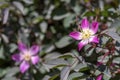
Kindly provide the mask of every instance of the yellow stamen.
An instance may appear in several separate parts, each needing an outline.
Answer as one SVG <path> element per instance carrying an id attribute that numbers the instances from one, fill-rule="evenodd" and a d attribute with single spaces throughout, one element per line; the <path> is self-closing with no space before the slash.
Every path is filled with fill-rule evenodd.
<path id="1" fill-rule="evenodd" d="M 92 34 L 92 33 L 89 29 L 85 29 L 87 30 L 82 31 L 82 39 L 85 40 L 90 38 Z"/>
<path id="2" fill-rule="evenodd" d="M 24 60 L 29 61 L 30 61 L 31 57 L 31 55 L 29 54 L 25 54 L 24 56 Z"/>

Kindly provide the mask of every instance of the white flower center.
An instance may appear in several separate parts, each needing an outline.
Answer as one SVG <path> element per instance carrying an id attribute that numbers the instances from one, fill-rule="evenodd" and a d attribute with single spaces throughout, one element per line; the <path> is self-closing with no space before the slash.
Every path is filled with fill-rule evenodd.
<path id="1" fill-rule="evenodd" d="M 87 29 L 83 31 L 82 30 L 82 35 L 81 35 L 83 40 L 89 39 L 93 34 L 91 30 Z"/>
<path id="2" fill-rule="evenodd" d="M 29 61 L 31 60 L 31 55 L 28 53 L 27 52 L 24 56 L 24 60 Z"/>

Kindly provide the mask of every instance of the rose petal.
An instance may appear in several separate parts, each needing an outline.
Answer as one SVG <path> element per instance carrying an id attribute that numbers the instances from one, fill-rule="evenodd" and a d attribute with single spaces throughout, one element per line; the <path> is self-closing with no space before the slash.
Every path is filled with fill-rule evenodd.
<path id="1" fill-rule="evenodd" d="M 71 37 L 77 40 L 81 40 L 81 33 L 79 32 L 76 31 L 72 32 L 68 35 Z"/>
<path id="2" fill-rule="evenodd" d="M 81 40 L 83 41 L 79 42 L 78 47 L 79 52 L 87 43 L 88 45 L 88 41 L 87 40 L 85 41 Z"/>
<path id="3" fill-rule="evenodd" d="M 94 34 L 98 31 L 98 26 L 99 26 L 98 22 L 92 22 L 91 30 L 95 33 Z"/>
<path id="4" fill-rule="evenodd" d="M 30 49 L 32 55 L 36 55 L 40 49 L 38 45 L 33 45 Z"/>
<path id="5" fill-rule="evenodd" d="M 27 48 L 25 44 L 21 42 L 19 42 L 18 44 L 18 48 L 21 52 L 25 52 L 23 51 L 27 50 Z"/>
<path id="6" fill-rule="evenodd" d="M 20 62 L 22 59 L 20 55 L 21 54 L 14 54 L 13 56 L 12 54 L 12 59 L 15 61 Z"/>
<path id="7" fill-rule="evenodd" d="M 30 66 L 29 62 L 25 61 L 23 61 L 20 66 L 20 70 L 22 74 L 23 73 L 27 71 L 28 70 Z"/>
<path id="8" fill-rule="evenodd" d="M 31 61 L 32 61 L 32 65 L 33 63 L 34 65 L 38 63 L 39 61 L 39 56 L 32 56 Z"/>
<path id="9" fill-rule="evenodd" d="M 81 23 L 81 28 L 84 29 L 88 29 L 89 27 L 89 23 L 87 19 L 88 18 L 86 18 L 82 20 Z"/>
<path id="10" fill-rule="evenodd" d="M 98 75 L 100 76 L 97 76 L 96 80 L 102 80 L 103 75 Z"/>
<path id="11" fill-rule="evenodd" d="M 92 36 L 89 40 L 89 42 L 99 43 L 99 40 L 97 36 Z"/>

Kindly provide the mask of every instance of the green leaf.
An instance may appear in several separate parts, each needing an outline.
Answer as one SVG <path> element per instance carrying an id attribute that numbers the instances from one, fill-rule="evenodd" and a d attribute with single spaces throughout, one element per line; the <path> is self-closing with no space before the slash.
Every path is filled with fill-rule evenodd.
<path id="1" fill-rule="evenodd" d="M 58 58 L 59 59 L 54 59 L 47 61 L 45 61 L 45 64 L 48 69 L 58 67 L 62 66 L 69 65 L 67 61 L 61 58 L 60 59 Z"/>
<path id="2" fill-rule="evenodd" d="M 80 69 L 80 72 L 83 72 L 89 70 L 91 69 L 88 67 L 84 67 Z"/>
<path id="3" fill-rule="evenodd" d="M 83 73 L 79 73 L 75 72 L 73 73 L 71 73 L 68 78 L 68 80 L 73 80 L 75 78 L 83 76 Z"/>
<path id="4" fill-rule="evenodd" d="M 5 77 L 12 77 L 17 73 L 19 72 L 19 68 L 17 67 L 12 67 L 14 68 L 9 68 L 7 71 L 7 75 L 6 73 Z"/>
<path id="5" fill-rule="evenodd" d="M 59 75 L 60 74 L 57 74 L 53 76 L 48 80 L 55 80 Z"/>
<path id="6" fill-rule="evenodd" d="M 23 4 L 18 1 L 14 1 L 13 4 L 23 15 L 24 13 L 24 8 Z"/>
<path id="7" fill-rule="evenodd" d="M 56 59 L 61 56 L 63 56 L 59 53 L 57 52 L 53 52 L 48 54 L 44 57 L 45 60 L 49 60 Z"/>
<path id="8" fill-rule="evenodd" d="M 5 43 L 9 43 L 9 40 L 7 35 L 3 34 L 1 34 L 1 36 L 3 40 Z"/>
<path id="9" fill-rule="evenodd" d="M 18 80 L 14 77 L 6 77 L 1 80 Z"/>
<path id="10" fill-rule="evenodd" d="M 92 12 L 86 12 L 85 11 L 84 16 L 89 16 L 87 17 L 91 16 L 95 16 L 96 15 L 95 12 L 90 11 Z"/>
<path id="11" fill-rule="evenodd" d="M 4 49 L 2 45 L 0 48 L 0 59 L 5 59 L 4 53 Z"/>
<path id="12" fill-rule="evenodd" d="M 112 77 L 111 73 L 109 69 L 106 69 L 104 72 L 103 79 L 106 80 L 110 80 L 111 76 Z"/>
<path id="13" fill-rule="evenodd" d="M 0 6 L 1 10 L 2 8 L 6 8 L 9 7 L 9 4 L 3 0 L 1 0 L 0 0 L 1 2 L 0 1 Z"/>
<path id="14" fill-rule="evenodd" d="M 8 20 L 9 12 L 9 8 L 5 8 L 3 11 L 3 24 L 6 24 Z"/>
<path id="15" fill-rule="evenodd" d="M 67 36 L 62 37 L 58 42 L 55 43 L 55 44 L 57 48 L 62 48 L 68 46 L 71 42 L 70 43 L 71 38 Z"/>
<path id="16" fill-rule="evenodd" d="M 60 76 L 60 80 L 69 80 L 67 79 L 70 72 L 70 68 L 71 67 L 68 66 L 64 67 L 61 71 Z"/>
<path id="17" fill-rule="evenodd" d="M 120 37 L 116 32 L 115 33 L 113 29 L 110 30 L 110 29 L 105 33 L 108 35 L 112 37 L 112 38 L 120 43 Z"/>
<path id="18" fill-rule="evenodd" d="M 117 57 L 113 59 L 113 63 L 115 63 L 120 64 L 120 57 Z"/>
<path id="19" fill-rule="evenodd" d="M 16 44 L 12 43 L 9 45 L 10 49 L 11 54 L 12 53 L 18 48 Z"/>
<path id="20" fill-rule="evenodd" d="M 74 69 L 76 71 L 81 71 L 79 70 L 83 71 L 88 68 L 86 68 L 87 66 L 87 64 L 83 64 L 81 63 L 77 65 Z"/>
<path id="21" fill-rule="evenodd" d="M 48 25 L 46 22 L 41 22 L 40 27 L 41 31 L 44 33 L 47 31 Z"/>
<path id="22" fill-rule="evenodd" d="M 0 77 L 3 77 L 6 73 L 6 69 L 1 69 L 0 67 Z"/>
<path id="23" fill-rule="evenodd" d="M 59 59 L 53 59 L 46 62 L 44 63 L 51 65 L 62 65 L 60 64 L 68 65 L 68 62 L 63 59 L 59 58 L 61 59 L 57 58 Z"/>
<path id="24" fill-rule="evenodd" d="M 63 24 L 65 28 L 66 28 L 70 27 L 70 24 L 74 22 L 73 20 L 75 17 L 76 16 L 72 14 L 68 14 L 70 15 L 68 16 L 63 20 Z"/>

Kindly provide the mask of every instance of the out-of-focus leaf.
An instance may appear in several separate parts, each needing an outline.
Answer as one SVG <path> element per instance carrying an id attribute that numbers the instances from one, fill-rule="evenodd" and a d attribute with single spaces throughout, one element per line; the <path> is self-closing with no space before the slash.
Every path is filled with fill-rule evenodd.
<path id="1" fill-rule="evenodd" d="M 68 78 L 68 80 L 74 80 L 74 78 L 79 77 L 80 77 L 84 74 L 83 73 L 79 73 L 75 72 L 71 74 L 70 74 Z"/>
<path id="2" fill-rule="evenodd" d="M 114 39 L 115 40 L 119 42 L 120 44 L 120 36 L 116 33 L 117 31 L 117 27 L 113 27 L 112 25 L 112 28 L 109 28 L 103 31 L 102 33 L 104 33 L 108 35 Z"/>
<path id="3" fill-rule="evenodd" d="M 55 49 L 55 46 L 53 45 L 47 45 L 49 46 L 45 45 L 48 47 L 45 47 L 45 52 L 47 53 L 49 53 Z M 48 54 L 48 55 L 49 55 L 50 54 Z"/>
<path id="4" fill-rule="evenodd" d="M 0 48 L 0 57 L 1 59 L 5 59 L 4 53 L 4 49 L 2 45 Z"/>
<path id="5" fill-rule="evenodd" d="M 86 52 L 87 50 L 86 56 L 88 56 L 92 55 L 92 54 L 94 50 L 94 48 L 88 49 L 92 46 L 90 45 L 86 45 L 84 49 L 85 49 Z"/>
<path id="6" fill-rule="evenodd" d="M 46 75 L 42 80 L 49 80 L 50 76 Z"/>
<path id="7" fill-rule="evenodd" d="M 46 19 L 50 19 L 51 17 L 52 11 L 54 10 L 55 6 L 54 5 L 50 5 L 49 9 L 47 11 Z"/>
<path id="8" fill-rule="evenodd" d="M 3 11 L 3 24 L 6 24 L 8 20 L 9 12 L 9 8 L 5 8 Z"/>
<path id="9" fill-rule="evenodd" d="M 116 29 L 120 27 L 120 19 L 115 19 L 115 20 L 111 25 L 112 28 L 116 28 Z"/>
<path id="10" fill-rule="evenodd" d="M 19 72 L 19 68 L 17 67 L 12 67 L 14 68 L 9 68 L 7 71 L 7 75 L 6 73 L 5 77 L 11 77 L 15 75 L 15 74 Z"/>
<path id="11" fill-rule="evenodd" d="M 6 69 L 1 69 L 0 67 L 0 77 L 3 77 L 6 73 Z"/>
<path id="12" fill-rule="evenodd" d="M 83 72 L 89 70 L 91 69 L 88 67 L 84 67 L 80 69 L 80 72 Z"/>
<path id="13" fill-rule="evenodd" d="M 120 50 L 119 52 L 120 48 L 120 43 L 116 42 L 116 46 L 114 47 L 118 50 L 116 51 L 115 52 L 115 53 L 120 54 Z"/>
<path id="14" fill-rule="evenodd" d="M 79 15 L 82 9 L 80 5 L 76 4 L 74 8 L 73 9 L 77 15 Z"/>
<path id="15" fill-rule="evenodd" d="M 113 59 L 113 63 L 115 63 L 120 64 L 120 57 L 115 58 Z"/>
<path id="16" fill-rule="evenodd" d="M 44 16 L 37 16 L 37 17 L 33 19 L 33 23 L 36 24 L 41 22 L 41 20 L 42 22 L 44 18 L 42 17 Z"/>
<path id="17" fill-rule="evenodd" d="M 11 44 L 9 45 L 10 49 L 11 54 L 12 53 L 17 49 L 17 45 L 13 44 Z"/>
<path id="18" fill-rule="evenodd" d="M 110 80 L 111 77 L 110 77 L 106 75 L 104 75 L 103 78 L 105 80 Z"/>
<path id="19" fill-rule="evenodd" d="M 112 37 L 112 38 L 120 43 L 120 37 L 117 33 L 112 31 L 108 31 L 106 34 Z"/>
<path id="20" fill-rule="evenodd" d="M 45 33 L 47 29 L 48 25 L 46 22 L 42 22 L 40 25 L 40 28 L 43 33 Z"/>
<path id="21" fill-rule="evenodd" d="M 42 74 L 47 73 L 45 72 L 50 72 L 51 66 L 49 67 L 50 66 L 44 63 L 43 63 L 37 67 Z"/>
<path id="22" fill-rule="evenodd" d="M 95 16 L 95 12 L 86 12 L 85 11 L 84 16 Z"/>
<path id="23" fill-rule="evenodd" d="M 68 62 L 63 59 L 52 59 L 54 60 L 45 61 L 44 65 L 47 71 L 48 70 L 49 72 L 49 69 L 54 68 L 55 68 L 68 65 Z"/>
<path id="24" fill-rule="evenodd" d="M 13 4 L 16 8 L 20 10 L 23 15 L 24 13 L 24 8 L 23 4 L 17 1 L 14 1 Z"/>
<path id="25" fill-rule="evenodd" d="M 10 5 L 6 2 L 3 1 L 5 0 L 1 0 L 0 4 L 0 8 L 6 8 Z"/>
<path id="26" fill-rule="evenodd" d="M 68 76 L 70 72 L 70 68 L 71 67 L 68 66 L 64 67 L 61 71 L 60 76 L 60 80 L 67 80 Z"/>
<path id="27" fill-rule="evenodd" d="M 79 54 L 76 50 L 72 50 L 72 52 L 75 58 L 76 56 L 79 61 L 80 62 L 85 65 L 86 65 L 86 63 L 82 56 L 79 56 Z"/>
<path id="28" fill-rule="evenodd" d="M 94 48 L 93 48 L 89 50 L 87 54 L 86 52 L 86 56 L 90 56 L 95 53 L 92 52 L 94 52 Z"/>
<path id="29" fill-rule="evenodd" d="M 65 53 L 65 54 L 60 56 L 59 58 L 73 58 L 73 54 L 72 56 L 70 52 L 70 55 L 69 53 Z"/>
<path id="30" fill-rule="evenodd" d="M 71 41 L 70 43 L 71 38 L 67 36 L 62 37 L 58 42 L 55 43 L 55 44 L 57 48 L 61 48 L 65 47 L 71 43 Z"/>
<path id="31" fill-rule="evenodd" d="M 120 19 L 115 19 L 115 20 L 111 25 L 112 28 L 115 28 L 117 33 L 120 34 Z"/>
<path id="32" fill-rule="evenodd" d="M 98 70 L 97 69 L 94 73 L 96 76 L 102 73 Z"/>
<path id="33" fill-rule="evenodd" d="M 55 59 L 61 56 L 61 54 L 57 52 L 53 52 L 48 54 L 44 57 L 45 59 L 46 60 L 50 60 Z"/>
<path id="34" fill-rule="evenodd" d="M 66 10 L 65 6 L 62 5 L 54 9 L 52 14 L 54 19 L 58 19 L 53 16 L 58 16 L 59 18 L 59 20 L 62 19 L 65 15 L 67 15 L 67 10 Z M 64 15 L 64 16 L 63 15 Z M 62 16 L 63 16 L 63 17 Z"/>
<path id="35" fill-rule="evenodd" d="M 14 77 L 6 77 L 1 80 L 18 80 Z"/>
<path id="36" fill-rule="evenodd" d="M 71 0 L 60 0 L 65 2 L 67 3 L 70 3 Z"/>
<path id="37" fill-rule="evenodd" d="M 54 26 L 51 26 L 50 28 L 52 33 L 55 34 L 56 32 L 56 30 Z"/>
<path id="38" fill-rule="evenodd" d="M 63 59 L 55 59 L 51 60 L 44 62 L 49 65 L 55 65 L 53 66 L 62 65 L 68 65 L 68 62 Z"/>
<path id="39" fill-rule="evenodd" d="M 81 63 L 77 65 L 74 69 L 75 71 L 79 71 L 82 70 L 80 71 L 86 70 L 84 68 L 88 67 L 86 66 L 88 65 L 84 64 Z"/>
<path id="40" fill-rule="evenodd" d="M 117 33 L 120 35 L 120 27 L 117 29 Z"/>
<path id="41" fill-rule="evenodd" d="M 23 0 L 25 3 L 29 4 L 33 4 L 33 0 Z"/>
<path id="42" fill-rule="evenodd" d="M 104 72 L 104 74 L 103 79 L 107 80 L 111 80 L 110 79 L 112 76 L 112 74 L 111 74 L 109 69 L 107 68 Z"/>
<path id="43" fill-rule="evenodd" d="M 100 0 L 99 3 L 99 5 L 102 12 L 104 9 L 104 4 L 103 0 Z"/>
<path id="44" fill-rule="evenodd" d="M 102 52 L 106 53 L 110 50 L 107 49 L 104 49 L 99 47 L 96 47 L 96 52 L 98 53 Z"/>
<path id="45" fill-rule="evenodd" d="M 109 56 L 103 56 L 105 55 L 98 57 L 98 62 L 106 63 L 109 59 Z"/>
<path id="46" fill-rule="evenodd" d="M 24 28 L 22 28 L 22 29 L 18 31 L 18 40 L 22 41 L 24 43 L 28 44 L 28 42 L 29 30 Z"/>
<path id="47" fill-rule="evenodd" d="M 65 28 L 71 27 L 70 26 L 70 25 L 73 21 L 73 20 L 75 17 L 76 16 L 72 14 L 68 14 L 70 15 L 68 16 L 63 20 L 63 24 Z"/>
<path id="48" fill-rule="evenodd" d="M 101 42 L 103 45 L 101 46 L 104 46 L 110 38 L 105 36 L 101 37 Z"/>
<path id="49" fill-rule="evenodd" d="M 105 10 L 101 12 L 101 15 L 105 17 L 108 17 L 109 16 L 109 12 Z"/>
<path id="50" fill-rule="evenodd" d="M 54 80 L 60 75 L 57 74 L 53 76 L 48 80 Z"/>
<path id="51" fill-rule="evenodd" d="M 9 43 L 9 39 L 8 38 L 5 34 L 1 34 L 1 36 L 3 40 L 5 43 Z"/>
<path id="52" fill-rule="evenodd" d="M 52 18 L 55 20 L 60 20 L 64 19 L 64 18 L 69 16 L 71 14 L 67 13 L 66 14 L 60 15 L 56 15 Z"/>

